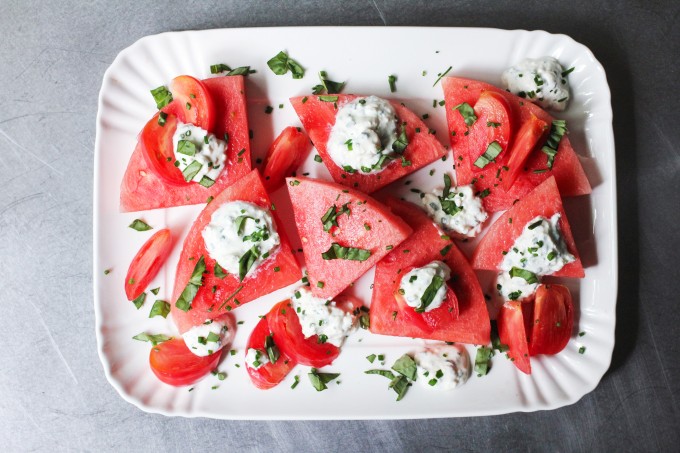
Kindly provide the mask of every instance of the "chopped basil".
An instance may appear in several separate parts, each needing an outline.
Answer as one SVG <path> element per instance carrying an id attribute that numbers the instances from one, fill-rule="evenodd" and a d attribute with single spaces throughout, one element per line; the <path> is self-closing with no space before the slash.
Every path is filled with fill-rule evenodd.
<path id="1" fill-rule="evenodd" d="M 359 319 L 359 323 L 361 328 L 367 331 L 370 327 L 370 316 L 367 314 L 362 314 Z"/>
<path id="2" fill-rule="evenodd" d="M 230 71 L 225 75 L 229 76 L 242 75 L 246 76 L 256 71 L 250 69 L 250 66 L 244 66 L 242 67 L 234 68 L 234 69 Z"/>
<path id="3" fill-rule="evenodd" d="M 143 221 L 139 219 L 136 219 L 132 221 L 132 222 L 128 227 L 135 230 L 140 232 L 145 231 L 147 231 L 153 229 L 153 228 Z"/>
<path id="4" fill-rule="evenodd" d="M 141 333 L 132 337 L 132 338 L 139 341 L 151 342 L 153 346 L 155 346 L 160 343 L 162 343 L 169 340 L 173 338 L 162 334 L 153 334 Z"/>
<path id="5" fill-rule="evenodd" d="M 144 303 L 146 298 L 146 293 L 141 293 L 138 297 L 133 300 L 132 301 L 136 308 L 139 310 Z"/>
<path id="6" fill-rule="evenodd" d="M 342 246 L 337 243 L 332 243 L 331 247 L 327 251 L 322 253 L 322 258 L 325 260 L 330 260 L 339 259 L 355 261 L 366 261 L 371 255 L 370 250 Z"/>
<path id="7" fill-rule="evenodd" d="M 273 112 L 273 108 L 270 106 L 266 106 L 264 112 L 265 110 L 265 114 L 271 114 Z"/>
<path id="8" fill-rule="evenodd" d="M 496 157 L 501 153 L 502 149 L 501 145 L 497 142 L 493 140 L 488 146 L 486 150 L 482 155 L 478 157 L 474 163 L 475 166 L 479 168 L 483 168 L 491 162 L 495 161 Z"/>
<path id="9" fill-rule="evenodd" d="M 244 215 L 241 215 L 236 218 L 234 222 L 236 227 L 237 233 L 240 236 L 242 236 L 244 232 L 246 221 L 246 220 L 250 219 L 254 221 L 256 220 L 253 217 Z"/>
<path id="10" fill-rule="evenodd" d="M 301 79 L 304 75 L 304 68 L 297 62 L 288 56 L 287 52 L 281 51 L 267 62 L 268 67 L 277 75 L 283 75 L 290 71 L 292 75 L 293 79 Z"/>
<path id="11" fill-rule="evenodd" d="M 446 256 L 450 250 L 452 248 L 453 244 L 449 244 L 440 250 L 440 253 L 442 256 Z"/>
<path id="12" fill-rule="evenodd" d="M 321 90 L 315 90 L 313 94 L 320 94 L 324 89 L 328 95 L 340 93 L 344 86 L 346 82 L 338 82 L 332 81 L 328 79 L 326 71 L 319 71 L 319 77 L 321 81 L 321 85 L 318 85 L 314 88 L 321 87 Z"/>
<path id="13" fill-rule="evenodd" d="M 202 164 L 194 159 L 182 172 L 185 181 L 188 182 L 192 181 L 193 179 L 198 173 L 202 168 Z"/>
<path id="14" fill-rule="evenodd" d="M 169 104 L 173 99 L 171 92 L 164 86 L 160 86 L 150 91 L 156 103 L 157 108 L 159 110 Z"/>
<path id="15" fill-rule="evenodd" d="M 337 102 L 339 98 L 338 96 L 334 96 L 326 95 L 327 96 L 321 95 L 323 96 L 318 96 L 318 100 L 325 102 Z"/>
<path id="16" fill-rule="evenodd" d="M 485 189 L 475 194 L 482 199 L 486 197 L 490 194 L 490 189 L 488 188 Z"/>
<path id="17" fill-rule="evenodd" d="M 309 379 L 313 386 L 317 391 L 322 391 L 327 389 L 326 383 L 327 384 L 341 375 L 338 373 L 320 373 L 313 367 L 308 374 Z"/>
<path id="18" fill-rule="evenodd" d="M 400 401 L 405 395 L 408 389 L 411 384 L 408 380 L 408 378 L 404 376 L 398 376 L 393 379 L 390 383 L 388 388 L 392 388 L 398 395 L 396 401 Z"/>
<path id="19" fill-rule="evenodd" d="M 236 300 L 235 297 L 243 288 L 243 286 L 240 286 L 226 299 L 225 300 L 219 308 L 220 309 L 222 309 L 229 301 L 233 299 Z M 227 307 L 228 311 L 230 308 L 231 307 Z"/>
<path id="20" fill-rule="evenodd" d="M 227 71 L 231 71 L 231 69 L 228 65 L 220 63 L 219 64 L 215 64 L 210 66 L 210 73 L 213 74 L 219 74 L 219 73 Z"/>
<path id="21" fill-rule="evenodd" d="M 573 67 L 570 68 L 566 70 L 562 71 L 561 75 L 562 77 L 566 77 L 568 75 L 572 72 L 573 72 L 575 68 Z"/>
<path id="22" fill-rule="evenodd" d="M 478 348 L 475 359 L 474 371 L 479 375 L 477 376 L 483 376 L 487 374 L 490 368 L 490 360 L 493 354 L 492 349 L 487 347 L 481 346 L 483 347 Z"/>
<path id="23" fill-rule="evenodd" d="M 324 334 L 320 334 L 322 335 L 318 335 L 317 339 L 317 343 L 319 344 L 323 344 L 327 342 L 328 338 L 328 336 Z"/>
<path id="24" fill-rule="evenodd" d="M 545 144 L 540 150 L 547 155 L 547 165 L 548 169 L 552 169 L 555 156 L 558 153 L 559 145 L 564 135 L 568 131 L 565 120 L 553 120 L 552 123 L 550 132 Z"/>
<path id="25" fill-rule="evenodd" d="M 397 140 L 393 143 L 392 147 L 393 151 L 398 152 L 396 153 L 402 154 L 406 149 L 409 143 L 408 137 L 406 133 L 406 123 L 401 123 L 401 130 Z"/>
<path id="26" fill-rule="evenodd" d="M 314 161 L 320 163 L 322 162 L 322 158 L 318 155 L 315 155 L 314 157 Z"/>
<path id="27" fill-rule="evenodd" d="M 274 341 L 273 335 L 269 335 L 265 338 L 264 347 L 267 353 L 269 359 L 272 364 L 275 364 L 280 357 L 280 352 Z"/>
<path id="28" fill-rule="evenodd" d="M 347 214 L 348 217 L 351 212 L 348 206 L 349 202 L 341 206 L 339 212 L 335 204 L 329 208 L 321 219 L 323 226 L 324 232 L 329 232 L 333 226 L 338 226 L 338 217 L 343 214 Z"/>
<path id="29" fill-rule="evenodd" d="M 239 260 L 239 281 L 243 281 L 248 272 L 255 262 L 260 255 L 260 249 L 256 246 L 254 246 L 246 252 Z"/>
<path id="30" fill-rule="evenodd" d="M 171 307 L 169 303 L 163 300 L 156 300 L 153 305 L 150 312 L 149 317 L 150 318 L 157 316 L 161 316 L 166 319 Z"/>
<path id="31" fill-rule="evenodd" d="M 433 85 L 433 87 L 444 77 L 449 73 L 452 68 L 452 66 L 449 66 L 443 73 L 439 74 L 439 76 L 436 80 Z"/>
<path id="32" fill-rule="evenodd" d="M 228 275 L 220 265 L 216 262 L 215 264 L 213 274 L 214 272 L 215 277 L 222 279 L 223 279 Z"/>
<path id="33" fill-rule="evenodd" d="M 214 180 L 207 176 L 203 176 L 199 182 L 200 185 L 207 188 L 211 187 L 215 182 Z"/>
<path id="34" fill-rule="evenodd" d="M 425 312 L 427 307 L 431 304 L 435 297 L 438 291 L 444 284 L 444 279 L 438 275 L 434 275 L 430 283 L 426 289 L 421 297 L 421 302 L 419 306 L 415 310 L 416 312 L 421 313 Z"/>
<path id="35" fill-rule="evenodd" d="M 388 370 L 372 369 L 364 372 L 366 374 L 374 374 L 382 376 L 387 378 L 391 380 L 395 380 L 395 374 Z M 371 355 L 375 358 L 375 354 Z M 373 363 L 372 360 L 371 363 Z"/>
<path id="36" fill-rule="evenodd" d="M 584 354 L 586 350 L 586 347 L 585 346 L 581 346 L 578 351 L 580 355 L 581 354 Z"/>
<path id="37" fill-rule="evenodd" d="M 167 118 L 167 113 L 161 111 L 160 113 L 159 111 L 158 122 L 157 120 L 158 125 L 162 127 L 166 124 Z"/>
<path id="38" fill-rule="evenodd" d="M 530 230 L 532 230 L 536 228 L 542 224 L 543 222 L 543 220 L 541 219 L 529 225 L 528 228 Z"/>
<path id="39" fill-rule="evenodd" d="M 195 266 L 189 281 L 180 295 L 175 304 L 177 308 L 185 312 L 186 312 L 191 308 L 191 304 L 197 293 L 199 288 L 203 285 L 203 280 L 202 282 L 203 274 L 206 269 L 204 256 L 201 256 Z"/>
<path id="40" fill-rule="evenodd" d="M 389 88 L 390 86 L 390 92 L 394 93 L 396 90 L 396 81 L 397 79 L 395 75 L 389 75 L 388 78 Z"/>
<path id="41" fill-rule="evenodd" d="M 371 363 L 373 363 L 374 362 L 376 358 L 376 354 L 372 354 L 366 357 L 366 359 Z"/>
<path id="42" fill-rule="evenodd" d="M 415 381 L 417 377 L 417 367 L 415 362 L 412 357 L 407 354 L 404 354 L 396 361 L 392 367 L 393 370 L 413 381 Z"/>
<path id="43" fill-rule="evenodd" d="M 300 381 L 300 379 L 298 375 L 295 375 L 294 378 L 294 382 L 291 386 L 290 388 L 293 389 L 295 389 L 298 385 Z"/>
<path id="44" fill-rule="evenodd" d="M 209 332 L 208 336 L 206 337 L 206 341 L 209 342 L 219 342 L 220 340 L 220 336 L 217 334 L 213 332 Z"/>
<path id="45" fill-rule="evenodd" d="M 518 291 L 511 292 L 508 296 L 509 299 L 513 301 L 518 300 L 522 293 L 522 291 L 520 290 L 516 290 Z"/>
<path id="46" fill-rule="evenodd" d="M 452 108 L 452 110 L 458 110 L 462 116 L 467 126 L 472 126 L 476 122 L 478 118 L 475 114 L 473 107 L 469 104 L 465 102 L 457 105 Z"/>

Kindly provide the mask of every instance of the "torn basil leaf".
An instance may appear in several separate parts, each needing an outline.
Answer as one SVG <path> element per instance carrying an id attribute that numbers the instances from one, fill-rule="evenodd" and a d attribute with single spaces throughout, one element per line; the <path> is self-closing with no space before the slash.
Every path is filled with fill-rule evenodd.
<path id="1" fill-rule="evenodd" d="M 479 168 L 485 168 L 489 163 L 494 162 L 496 158 L 502 151 L 501 145 L 497 142 L 493 140 L 488 146 L 485 152 L 481 155 L 475 160 L 474 165 Z"/>
<path id="2" fill-rule="evenodd" d="M 419 306 L 414 310 L 420 313 L 425 312 L 426 308 L 431 304 L 435 297 L 438 291 L 444 284 L 444 279 L 438 275 L 434 275 L 430 283 L 421 297 L 421 302 Z"/>
<path id="3" fill-rule="evenodd" d="M 406 123 L 401 123 L 401 131 L 397 139 L 392 146 L 393 151 L 398 152 L 396 153 L 402 154 L 406 149 L 409 143 L 409 141 L 406 132 Z"/>
<path id="4" fill-rule="evenodd" d="M 312 368 L 308 374 L 309 379 L 313 386 L 317 391 L 322 391 L 327 389 L 327 384 L 341 375 L 338 373 L 322 373 L 318 372 L 315 368 Z"/>
<path id="5" fill-rule="evenodd" d="M 174 337 L 170 337 L 163 334 L 153 334 L 141 333 L 132 337 L 132 338 L 139 341 L 151 342 L 154 347 L 158 344 L 172 339 Z"/>
<path id="6" fill-rule="evenodd" d="M 565 120 L 552 120 L 551 129 L 545 145 L 540 150 L 547 155 L 547 165 L 548 169 L 552 169 L 555 156 L 558 153 L 559 145 L 564 135 L 568 131 Z"/>
<path id="7" fill-rule="evenodd" d="M 194 159 L 182 172 L 185 181 L 188 182 L 192 181 L 193 179 L 199 172 L 202 168 L 202 164 L 195 160 Z"/>
<path id="8" fill-rule="evenodd" d="M 216 261 L 214 268 L 214 273 L 215 277 L 222 279 L 223 279 L 228 275 L 220 265 Z"/>
<path id="9" fill-rule="evenodd" d="M 473 125 L 478 119 L 476 115 L 472 106 L 465 102 L 452 107 L 453 110 L 458 110 L 462 116 L 465 122 L 468 127 Z"/>
<path id="10" fill-rule="evenodd" d="M 179 140 L 177 146 L 177 152 L 188 156 L 194 156 L 196 152 L 196 146 L 193 142 L 186 140 Z"/>
<path id="11" fill-rule="evenodd" d="M 251 268 L 260 255 L 260 250 L 258 246 L 254 246 L 246 252 L 239 260 L 239 281 L 243 281 L 248 272 Z"/>
<path id="12" fill-rule="evenodd" d="M 492 349 L 487 347 L 481 346 L 483 347 L 478 348 L 475 359 L 474 370 L 479 376 L 483 376 L 487 374 L 490 368 L 490 360 L 493 354 Z"/>
<path id="13" fill-rule="evenodd" d="M 167 318 L 167 316 L 170 312 L 171 307 L 169 303 L 163 300 L 156 300 L 153 305 L 149 314 L 149 318 L 152 318 L 156 316 L 162 316 L 163 318 Z"/>
<path id="14" fill-rule="evenodd" d="M 136 298 L 132 301 L 136 308 L 139 310 L 144 303 L 146 298 L 146 293 L 142 293 Z"/>
<path id="15" fill-rule="evenodd" d="M 169 104 L 173 99 L 171 92 L 164 86 L 160 86 L 156 88 L 151 90 L 150 90 L 153 97 L 156 103 L 156 105 L 159 110 Z"/>
<path id="16" fill-rule="evenodd" d="M 513 266 L 510 271 L 510 277 L 518 277 L 524 279 L 526 283 L 531 284 L 538 283 L 538 279 L 536 274 L 525 269 L 518 268 Z"/>
<path id="17" fill-rule="evenodd" d="M 191 309 L 191 304 L 203 282 L 203 273 L 205 273 L 206 269 L 204 256 L 201 256 L 195 266 L 189 281 L 180 295 L 175 304 L 177 308 L 185 312 Z"/>
<path id="18" fill-rule="evenodd" d="M 268 67 L 277 75 L 285 75 L 289 70 L 292 74 L 293 79 L 301 79 L 304 75 L 304 68 L 297 62 L 288 56 L 286 52 L 282 51 L 267 61 Z"/>
<path id="19" fill-rule="evenodd" d="M 137 231 L 141 232 L 143 231 L 147 231 L 153 229 L 153 228 L 143 221 L 139 219 L 134 219 L 130 225 L 128 227 Z"/>
<path id="20" fill-rule="evenodd" d="M 322 253 L 322 258 L 325 260 L 330 260 L 339 259 L 355 261 L 366 261 L 371 255 L 370 250 L 348 247 L 344 247 L 336 243 L 332 243 L 331 247 L 327 251 Z"/>
<path id="21" fill-rule="evenodd" d="M 393 370 L 413 381 L 415 381 L 417 377 L 417 366 L 413 358 L 409 354 L 404 354 L 396 361 L 392 367 Z"/>
<path id="22" fill-rule="evenodd" d="M 222 72 L 229 71 L 231 71 L 231 69 L 228 65 L 219 63 L 220 64 L 215 64 L 210 66 L 210 73 L 213 74 L 218 74 Z"/>
<path id="23" fill-rule="evenodd" d="M 395 380 L 395 376 L 391 371 L 387 370 L 376 369 L 372 369 L 364 372 L 366 374 L 374 374 L 382 376 L 387 378 L 391 380 Z M 371 363 L 373 363 L 372 360 Z M 375 360 L 375 355 L 374 358 Z"/>

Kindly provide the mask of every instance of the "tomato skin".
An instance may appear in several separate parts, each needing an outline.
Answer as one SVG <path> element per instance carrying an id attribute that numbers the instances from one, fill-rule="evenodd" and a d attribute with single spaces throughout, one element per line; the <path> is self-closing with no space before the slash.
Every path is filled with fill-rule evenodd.
<path id="1" fill-rule="evenodd" d="M 183 123 L 190 123 L 209 131 L 213 130 L 215 118 L 215 109 L 212 99 L 206 86 L 199 80 L 193 77 L 186 75 L 182 75 L 175 78 L 170 82 L 169 87 L 174 100 L 161 110 L 167 114 L 174 116 Z M 191 107 L 187 109 L 187 104 Z"/>
<path id="2" fill-rule="evenodd" d="M 529 353 L 533 356 L 539 354 L 557 354 L 565 348 L 570 338 L 574 320 L 574 310 L 572 298 L 568 288 L 562 285 L 542 284 L 537 288 L 533 305 L 533 320 L 530 331 Z"/>
<path id="3" fill-rule="evenodd" d="M 260 389 L 269 389 L 279 384 L 295 366 L 297 362 L 286 354 L 283 351 L 279 345 L 280 341 L 276 337 L 275 342 L 280 352 L 280 356 L 276 363 L 269 362 L 257 369 L 252 368 L 246 364 L 246 369 L 254 385 Z M 263 350 L 266 337 L 271 334 L 267 318 L 273 314 L 273 310 L 260 320 L 249 337 L 247 344 L 245 354 L 250 348 Z"/>
<path id="4" fill-rule="evenodd" d="M 469 156 L 468 163 L 475 172 L 484 170 L 474 165 L 475 160 L 484 153 L 492 142 L 497 142 L 502 148 L 501 154 L 496 158 L 496 162 L 502 160 L 507 151 L 511 141 L 514 123 L 512 116 L 512 110 L 504 96 L 492 91 L 483 91 L 473 108 L 478 119 L 470 128 L 469 132 L 469 136 L 474 138 L 475 143 L 472 150 L 476 150 L 473 155 Z M 494 127 L 491 123 L 500 125 Z"/>
<path id="5" fill-rule="evenodd" d="M 301 364 L 319 368 L 328 365 L 333 362 L 340 352 L 340 348 L 329 343 L 319 343 L 317 334 L 305 339 L 297 314 L 290 299 L 276 304 L 268 316 L 268 324 L 280 350 L 284 352 Z"/>
<path id="6" fill-rule="evenodd" d="M 542 143 L 549 130 L 548 123 L 537 118 L 534 114 L 530 114 L 529 119 L 523 123 L 517 132 L 512 146 L 509 152 L 509 158 L 507 162 L 508 171 L 503 174 L 503 189 L 509 190 L 522 170 L 528 157 L 536 147 L 538 143 Z"/>
<path id="7" fill-rule="evenodd" d="M 127 273 L 125 281 L 125 290 L 128 300 L 133 300 L 143 293 L 146 289 L 149 283 L 157 274 L 159 270 L 166 260 L 172 248 L 172 237 L 169 229 L 162 229 L 149 238 L 143 245 L 132 260 Z"/>
<path id="8" fill-rule="evenodd" d="M 157 377 L 164 383 L 175 386 L 180 386 L 189 385 L 197 381 L 217 367 L 224 348 L 208 356 L 202 357 L 193 354 L 188 348 L 181 337 L 164 342 L 152 347 L 149 358 L 149 362 L 152 370 Z"/>
<path id="9" fill-rule="evenodd" d="M 432 310 L 420 313 L 407 304 L 403 296 L 398 292 L 401 280 L 399 280 L 395 286 L 394 296 L 398 304 L 400 311 L 400 315 L 404 317 L 408 322 L 413 324 L 420 328 L 426 332 L 431 333 L 443 326 L 449 325 L 457 319 L 459 314 L 458 301 L 454 292 L 448 283 L 446 283 L 446 295 L 444 300 L 440 306 Z M 411 271 L 413 267 L 402 273 L 402 278 Z"/>
<path id="10" fill-rule="evenodd" d="M 306 157 L 311 148 L 311 144 L 307 135 L 298 128 L 290 126 L 283 130 L 270 147 L 264 162 L 263 173 L 264 184 L 268 191 L 274 190 L 281 186 L 284 182 L 285 177 L 290 176 L 294 170 L 300 166 Z"/>
<path id="11" fill-rule="evenodd" d="M 531 374 L 531 368 L 528 344 L 523 311 L 523 302 L 508 301 L 502 306 L 497 319 L 498 330 L 501 343 L 508 346 L 507 354 L 518 369 L 526 374 Z"/>

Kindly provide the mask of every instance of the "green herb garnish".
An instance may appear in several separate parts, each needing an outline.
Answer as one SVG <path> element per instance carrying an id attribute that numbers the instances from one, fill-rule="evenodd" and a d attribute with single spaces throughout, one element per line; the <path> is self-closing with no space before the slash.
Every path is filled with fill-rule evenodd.
<path id="1" fill-rule="evenodd" d="M 502 149 L 501 145 L 497 142 L 493 140 L 488 146 L 485 152 L 476 159 L 474 165 L 479 168 L 483 168 L 491 162 L 494 162 L 497 156 L 501 153 Z"/>
<path id="2" fill-rule="evenodd" d="M 267 62 L 268 67 L 277 75 L 285 75 L 289 70 L 292 74 L 293 79 L 301 79 L 304 75 L 304 68 L 297 62 L 288 56 L 287 52 L 281 51 Z"/>
<path id="3" fill-rule="evenodd" d="M 163 334 L 153 334 L 141 333 L 131 338 L 140 341 L 151 342 L 154 347 L 158 344 L 172 339 L 174 337 L 170 337 Z"/>
<path id="4" fill-rule="evenodd" d="M 468 103 L 464 102 L 453 107 L 452 110 L 458 110 L 462 116 L 467 126 L 472 126 L 476 122 L 478 118 L 475 114 L 473 107 Z"/>
<path id="5" fill-rule="evenodd" d="M 317 391 L 322 391 L 327 389 L 327 384 L 341 375 L 338 373 L 320 373 L 313 367 L 308 374 L 309 379 L 313 386 Z"/>
<path id="6" fill-rule="evenodd" d="M 169 104 L 173 99 L 171 92 L 164 86 L 160 86 L 150 91 L 156 103 L 157 108 L 159 110 Z"/>
<path id="7" fill-rule="evenodd" d="M 170 312 L 171 307 L 169 303 L 163 300 L 156 300 L 153 305 L 149 314 L 149 318 L 157 316 L 162 316 L 163 318 L 167 318 L 167 316 Z"/>
<path id="8" fill-rule="evenodd" d="M 145 231 L 147 231 L 153 229 L 153 228 L 143 221 L 139 219 L 136 219 L 132 221 L 132 222 L 128 227 L 135 230 L 140 232 Z"/>
<path id="9" fill-rule="evenodd" d="M 203 285 L 203 275 L 206 269 L 204 256 L 201 256 L 195 266 L 189 281 L 180 295 L 175 304 L 177 308 L 185 312 L 191 309 L 191 304 L 197 293 L 199 288 Z"/>
<path id="10" fill-rule="evenodd" d="M 322 253 L 322 258 L 325 260 L 330 260 L 339 259 L 355 261 L 366 261 L 371 255 L 371 251 L 369 250 L 350 247 L 344 247 L 336 243 L 332 243 L 331 247 L 327 251 Z"/>

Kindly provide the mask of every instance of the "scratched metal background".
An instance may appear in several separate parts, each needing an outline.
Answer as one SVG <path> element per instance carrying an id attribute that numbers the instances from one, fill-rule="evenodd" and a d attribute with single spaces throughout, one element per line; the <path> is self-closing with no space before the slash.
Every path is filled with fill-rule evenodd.
<path id="1" fill-rule="evenodd" d="M 293 1 L 140 2 L 0 0 L 0 319 L 0 447 L 5 451 L 205 451 L 240 449 L 258 451 L 374 450 L 555 451 L 680 451 L 680 340 L 680 272 L 678 267 L 680 207 L 680 116 L 678 112 L 680 37 L 677 1 L 514 2 L 510 1 L 359 1 L 329 2 Z M 555 411 L 481 418 L 418 421 L 333 422 L 231 422 L 169 418 L 145 414 L 122 400 L 106 381 L 96 353 L 92 297 L 92 185 L 96 103 L 102 75 L 117 53 L 144 35 L 173 30 L 233 27 L 300 25 L 384 25 L 478 26 L 537 29 L 568 34 L 590 47 L 605 67 L 612 88 L 617 155 L 620 239 L 620 282 L 614 363 L 597 389 L 572 406 Z"/>

